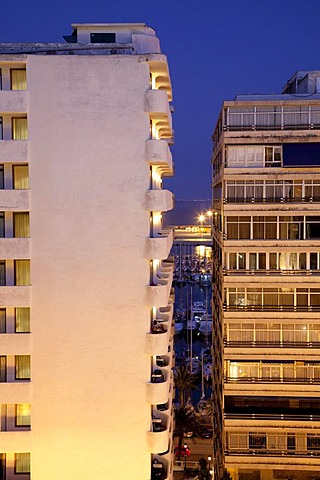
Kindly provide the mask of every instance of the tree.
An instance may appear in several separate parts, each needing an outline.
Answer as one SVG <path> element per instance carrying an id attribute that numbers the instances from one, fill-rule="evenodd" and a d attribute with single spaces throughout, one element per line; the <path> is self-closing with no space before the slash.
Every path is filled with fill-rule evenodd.
<path id="1" fill-rule="evenodd" d="M 197 381 L 197 376 L 191 373 L 187 366 L 183 365 L 175 368 L 174 373 L 174 377 L 175 387 L 178 389 L 179 401 L 181 407 L 185 406 L 188 396 L 190 396 L 191 391 L 198 388 L 195 384 Z"/>
<path id="2" fill-rule="evenodd" d="M 199 423 L 198 418 L 194 410 L 184 407 L 179 406 L 175 410 L 175 427 L 174 436 L 178 437 L 178 458 L 180 461 L 180 455 L 183 443 L 183 438 L 185 433 L 190 432 L 197 433 L 199 430 Z"/>

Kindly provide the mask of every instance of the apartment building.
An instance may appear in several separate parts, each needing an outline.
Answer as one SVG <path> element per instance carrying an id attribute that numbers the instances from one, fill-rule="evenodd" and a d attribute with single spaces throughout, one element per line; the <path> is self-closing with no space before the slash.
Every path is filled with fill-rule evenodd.
<path id="1" fill-rule="evenodd" d="M 162 177 L 174 174 L 170 146 L 173 136 L 170 104 L 172 95 L 168 65 L 153 28 L 138 24 L 75 24 L 65 43 L 0 44 L 0 404 L 0 480 L 38 480 L 123 479 L 172 479 L 172 364 L 173 360 L 172 321 L 173 298 L 171 288 L 173 265 L 169 255 L 173 239 L 172 231 L 163 228 L 162 212 L 173 208 L 173 194 L 162 188 Z"/>
<path id="2" fill-rule="evenodd" d="M 213 136 L 214 144 L 212 161 L 213 169 L 213 272 L 214 369 L 215 435 L 214 441 L 215 472 L 218 479 L 224 465 L 236 480 L 312 480 L 320 478 L 320 212 L 320 71 L 304 72 L 298 71 L 287 83 L 281 95 L 238 95 L 235 100 L 224 102 Z"/>

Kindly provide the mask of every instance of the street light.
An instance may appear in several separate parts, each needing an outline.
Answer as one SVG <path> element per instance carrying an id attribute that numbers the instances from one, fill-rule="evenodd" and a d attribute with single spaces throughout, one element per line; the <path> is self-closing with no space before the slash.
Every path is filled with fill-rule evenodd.
<path id="1" fill-rule="evenodd" d="M 188 446 L 185 442 L 184 447 L 184 470 L 186 473 L 187 467 L 186 469 L 187 465 L 186 459 L 187 455 L 187 452 Z"/>

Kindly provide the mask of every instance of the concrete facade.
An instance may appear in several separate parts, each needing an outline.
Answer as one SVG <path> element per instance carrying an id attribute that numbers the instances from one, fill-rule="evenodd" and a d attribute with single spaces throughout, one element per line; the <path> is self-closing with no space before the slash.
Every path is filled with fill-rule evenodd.
<path id="1" fill-rule="evenodd" d="M 297 72 L 288 83 L 283 95 L 245 95 L 224 103 L 213 137 L 213 206 L 214 214 L 213 241 L 213 268 L 214 370 L 215 435 L 214 443 L 215 473 L 218 479 L 225 465 L 234 480 L 313 480 L 319 478 L 320 460 L 320 405 L 318 400 L 320 389 L 318 371 L 320 367 L 319 276 L 320 218 L 319 214 L 320 156 L 320 96 L 315 89 L 320 72 Z M 298 82 L 311 88 L 302 96 Z"/>
<path id="2" fill-rule="evenodd" d="M 24 287 L 0 287 L 0 301 L 4 308 L 21 306 L 30 308 L 30 333 L 26 333 L 27 348 L 17 341 L 15 355 L 28 353 L 31 358 L 31 375 L 25 393 L 14 395 L 18 382 L 3 383 L 2 405 L 12 401 L 31 403 L 30 440 L 18 440 L 19 452 L 31 453 L 31 473 L 18 478 L 47 479 L 129 478 L 150 479 L 154 476 L 154 464 L 161 465 L 166 479 L 172 478 L 172 300 L 171 293 L 172 265 L 168 256 L 172 234 L 162 229 L 161 212 L 173 206 L 169 191 L 150 204 L 151 190 L 162 190 L 161 176 L 173 174 L 169 150 L 172 134 L 170 109 L 171 89 L 166 57 L 161 52 L 154 31 L 142 24 L 96 25 L 74 25 L 79 41 L 65 44 L 7 45 L 0 59 L 5 78 L 12 65 L 26 70 L 26 90 L 19 93 L 4 89 L 0 93 L 1 116 L 9 131 L 0 142 L 0 162 L 29 164 L 29 196 L 12 197 L 10 190 L 3 209 L 30 211 L 30 245 L 17 244 L 1 239 L 8 259 L 25 258 L 30 248 L 31 285 Z M 16 113 L 27 118 L 28 136 L 23 140 L 12 140 L 11 119 Z M 111 31 L 118 37 L 116 44 L 90 43 L 89 32 L 105 34 Z M 164 144 L 155 165 L 146 152 L 152 150 L 151 142 Z M 152 331 L 154 320 L 163 321 L 166 336 Z M 153 372 L 160 368 L 162 375 L 159 383 L 153 383 Z M 0 451 L 9 457 L 15 444 L 6 451 L 0 442 Z M 157 431 L 154 418 L 161 418 L 161 429 Z M 134 35 L 139 35 L 139 55 L 135 43 Z M 8 480 L 13 478 L 7 463 L 6 474 Z M 0 338 L 0 352 L 8 349 Z M 23 433 L 14 432 L 13 439 L 23 437 Z M 14 289 L 30 289 L 19 295 Z M 149 392 L 151 386 L 156 388 L 151 399 Z M 150 248 L 151 241 L 157 241 L 156 247 Z M 155 291 L 150 301 L 149 288 Z M 124 41 L 130 52 L 122 49 Z"/>

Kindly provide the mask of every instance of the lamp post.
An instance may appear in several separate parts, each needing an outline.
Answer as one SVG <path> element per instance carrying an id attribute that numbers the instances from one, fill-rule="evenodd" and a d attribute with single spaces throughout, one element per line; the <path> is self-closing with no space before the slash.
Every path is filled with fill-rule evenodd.
<path id="1" fill-rule="evenodd" d="M 198 221 L 200 222 L 200 233 L 202 233 L 203 229 L 203 223 L 205 219 L 205 215 L 204 214 L 200 214 L 198 217 Z"/>
<path id="2" fill-rule="evenodd" d="M 184 470 L 186 473 L 187 467 L 187 463 L 186 459 L 187 455 L 187 450 L 188 446 L 185 442 L 184 447 Z"/>

